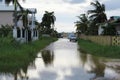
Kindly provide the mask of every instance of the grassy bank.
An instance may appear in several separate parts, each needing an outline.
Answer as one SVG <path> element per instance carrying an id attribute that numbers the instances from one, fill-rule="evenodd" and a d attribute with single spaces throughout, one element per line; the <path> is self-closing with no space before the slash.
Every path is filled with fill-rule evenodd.
<path id="1" fill-rule="evenodd" d="M 80 46 L 81 51 L 85 52 L 86 53 L 92 54 L 93 55 L 102 57 L 115 58 L 120 58 L 120 46 L 105 46 L 94 43 L 90 41 L 79 39 L 78 43 Z"/>
<path id="2" fill-rule="evenodd" d="M 40 40 L 24 44 L 21 44 L 13 41 L 13 43 L 9 37 L 9 39 L 7 38 L 3 38 L 5 39 L 1 39 L 0 42 L 1 42 L 0 47 L 0 72 L 13 72 L 17 71 L 21 68 L 26 68 L 30 63 L 31 62 L 34 60 L 38 52 L 46 46 L 52 42 L 58 39 L 54 38 L 41 38 Z"/>

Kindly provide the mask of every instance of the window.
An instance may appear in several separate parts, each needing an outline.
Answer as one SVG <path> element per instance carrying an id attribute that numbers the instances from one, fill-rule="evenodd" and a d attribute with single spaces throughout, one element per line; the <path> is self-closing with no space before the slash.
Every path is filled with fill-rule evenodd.
<path id="1" fill-rule="evenodd" d="M 25 35 L 25 31 L 26 30 L 22 29 L 22 36 L 24 39 Z"/>
<path id="2" fill-rule="evenodd" d="M 17 29 L 17 38 L 20 38 L 21 36 L 21 34 L 20 29 Z"/>
<path id="3" fill-rule="evenodd" d="M 35 28 L 33 31 L 33 37 L 35 37 Z"/>
<path id="4" fill-rule="evenodd" d="M 36 38 L 37 36 L 37 29 L 36 31 Z"/>

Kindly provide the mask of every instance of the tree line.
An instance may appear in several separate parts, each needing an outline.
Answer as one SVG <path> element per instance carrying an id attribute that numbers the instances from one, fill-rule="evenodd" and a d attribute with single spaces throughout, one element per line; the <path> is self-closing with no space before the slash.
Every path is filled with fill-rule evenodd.
<path id="1" fill-rule="evenodd" d="M 79 14 L 81 15 L 77 16 L 79 20 L 75 22 L 76 30 L 78 34 L 93 35 L 98 35 L 98 29 L 101 24 L 107 23 L 108 19 L 107 21 L 107 16 L 105 12 L 105 5 L 100 3 L 99 1 L 94 1 L 96 2 L 91 2 L 91 5 L 95 8 L 91 10 L 86 11 L 88 12 L 84 14 Z M 116 33 L 116 31 L 114 25 L 109 24 L 106 26 L 101 27 L 105 30 L 102 32 L 102 35 L 115 35 Z"/>

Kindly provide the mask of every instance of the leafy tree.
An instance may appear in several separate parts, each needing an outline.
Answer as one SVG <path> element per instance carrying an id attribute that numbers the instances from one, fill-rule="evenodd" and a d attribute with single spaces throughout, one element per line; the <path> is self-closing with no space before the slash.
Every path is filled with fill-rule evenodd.
<path id="1" fill-rule="evenodd" d="M 42 18 L 41 26 L 46 30 L 46 33 L 50 34 L 51 32 L 51 28 L 54 28 L 54 23 L 56 19 L 55 15 L 54 17 L 54 12 L 51 12 L 45 11 L 45 13 Z"/>

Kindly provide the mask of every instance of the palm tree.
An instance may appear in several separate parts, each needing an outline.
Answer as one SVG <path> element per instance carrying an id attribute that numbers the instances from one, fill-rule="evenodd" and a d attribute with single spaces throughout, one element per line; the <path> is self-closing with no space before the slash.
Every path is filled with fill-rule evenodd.
<path id="1" fill-rule="evenodd" d="M 97 1 L 93 2 L 91 2 L 91 5 L 96 9 L 92 10 L 88 10 L 88 14 L 92 14 L 90 15 L 90 19 L 91 19 L 96 23 L 101 23 L 106 21 L 107 19 L 105 12 L 105 5 L 103 4 L 101 4 Z"/>
<path id="2" fill-rule="evenodd" d="M 90 23 L 91 26 L 89 28 L 89 32 L 93 32 L 91 33 L 89 34 L 96 35 L 98 34 L 98 26 L 95 24 L 100 23 L 102 23 L 108 20 L 107 19 L 105 12 L 105 5 L 103 4 L 101 4 L 97 1 L 94 2 L 91 2 L 91 5 L 96 9 L 92 10 L 88 10 L 89 17 L 91 22 L 90 21 L 91 25 Z"/>
<path id="3" fill-rule="evenodd" d="M 45 11 L 45 13 L 42 18 L 41 26 L 46 29 L 50 34 L 51 32 L 52 31 L 49 32 L 50 29 L 54 28 L 54 23 L 56 19 L 55 15 L 54 17 L 54 12 L 51 12 Z"/>
<path id="4" fill-rule="evenodd" d="M 31 11 L 27 10 L 29 9 L 25 10 L 23 8 L 21 12 L 17 12 L 17 18 L 16 16 L 17 19 L 17 23 L 19 21 L 22 16 L 22 20 L 23 26 L 24 28 L 28 28 L 28 13 Z"/>
<path id="5" fill-rule="evenodd" d="M 79 32 L 80 32 L 84 34 L 86 33 L 88 26 L 88 21 L 89 23 L 87 15 L 83 14 L 79 15 L 81 16 L 77 16 L 79 19 L 79 21 L 75 22 L 76 28 L 77 26 L 76 31 Z"/>

